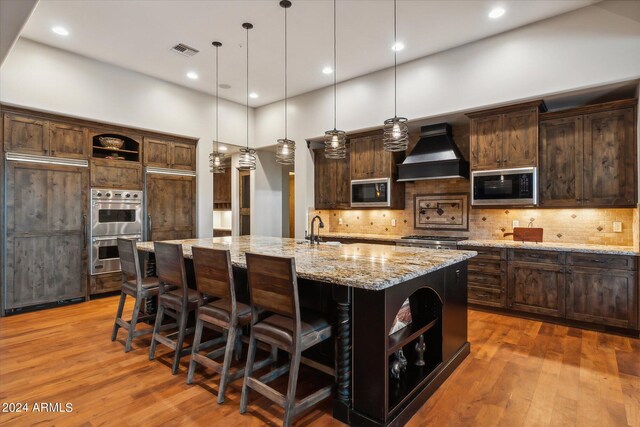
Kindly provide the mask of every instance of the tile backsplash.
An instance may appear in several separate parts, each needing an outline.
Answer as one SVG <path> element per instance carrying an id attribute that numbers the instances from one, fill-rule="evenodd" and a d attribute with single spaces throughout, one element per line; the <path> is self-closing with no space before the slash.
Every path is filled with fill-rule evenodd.
<path id="1" fill-rule="evenodd" d="M 512 240 L 511 236 L 503 237 L 504 232 L 512 232 L 514 219 L 519 221 L 519 227 L 525 227 L 532 221 L 534 226 L 544 228 L 544 241 L 553 242 L 638 246 L 638 209 L 631 208 L 619 209 L 587 209 L 583 208 L 561 209 L 503 209 L 471 208 L 469 214 L 469 231 L 444 231 L 414 229 L 414 196 L 468 192 L 469 181 L 461 179 L 449 179 L 435 181 L 424 181 L 406 184 L 405 210 L 334 210 L 312 211 L 322 217 L 326 226 L 325 231 L 352 233 L 401 235 L 421 234 L 426 235 L 453 235 L 466 237 L 473 239 Z M 613 233 L 613 221 L 622 221 L 622 233 Z M 392 220 L 396 221 L 397 226 L 392 226 Z"/>

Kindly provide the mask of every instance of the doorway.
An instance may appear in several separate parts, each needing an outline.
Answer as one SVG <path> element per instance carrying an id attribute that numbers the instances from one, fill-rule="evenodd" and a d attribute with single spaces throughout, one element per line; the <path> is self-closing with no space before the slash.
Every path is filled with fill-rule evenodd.
<path id="1" fill-rule="evenodd" d="M 249 235 L 251 231 L 250 226 L 250 171 L 239 171 L 239 227 L 240 225 L 239 235 Z"/>

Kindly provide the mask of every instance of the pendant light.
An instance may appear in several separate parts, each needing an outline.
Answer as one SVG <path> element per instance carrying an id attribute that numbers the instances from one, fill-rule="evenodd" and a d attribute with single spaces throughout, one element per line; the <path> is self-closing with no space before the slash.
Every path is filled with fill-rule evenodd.
<path id="1" fill-rule="evenodd" d="M 215 104 L 215 150 L 212 151 L 209 157 L 210 172 L 219 174 L 221 173 L 225 173 L 225 167 L 226 155 L 219 151 L 218 127 L 219 121 L 218 116 L 219 108 L 218 104 L 219 99 L 218 94 L 218 48 L 222 46 L 222 43 L 215 41 L 211 44 L 216 48 L 215 83 L 216 87 L 215 96 L 216 97 Z"/>
<path id="2" fill-rule="evenodd" d="M 385 120 L 383 128 L 383 139 L 384 151 L 390 152 L 405 151 L 408 146 L 408 131 L 407 120 L 406 118 L 397 116 L 397 49 L 397 20 L 396 16 L 397 10 L 396 0 L 394 0 L 394 43 L 393 47 L 394 55 L 394 117 L 389 119 Z"/>
<path id="3" fill-rule="evenodd" d="M 283 165 L 293 165 L 295 162 L 295 141 L 288 139 L 288 124 L 287 120 L 288 112 L 287 81 L 287 9 L 293 4 L 288 0 L 282 0 L 279 4 L 284 10 L 284 78 L 285 76 L 284 87 L 284 139 L 277 139 L 276 162 Z"/>
<path id="4" fill-rule="evenodd" d="M 326 131 L 324 140 L 325 144 L 325 157 L 331 159 L 345 159 L 347 150 L 346 147 L 346 136 L 345 132 L 341 130 L 337 130 L 337 72 L 336 49 L 336 0 L 333 0 L 333 44 L 334 62 L 333 66 L 334 70 L 334 83 L 333 87 L 334 91 L 334 126 L 333 130 Z"/>
<path id="5" fill-rule="evenodd" d="M 243 23 L 242 26 L 246 31 L 246 52 L 247 56 L 246 63 L 246 107 L 246 148 L 239 149 L 240 155 L 237 170 L 250 171 L 256 169 L 256 150 L 249 147 L 249 30 L 253 28 L 252 23 Z"/>

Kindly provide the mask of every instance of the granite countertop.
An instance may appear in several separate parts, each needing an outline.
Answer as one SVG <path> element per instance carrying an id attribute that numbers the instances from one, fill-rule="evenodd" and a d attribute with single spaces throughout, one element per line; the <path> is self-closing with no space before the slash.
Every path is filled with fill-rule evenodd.
<path id="1" fill-rule="evenodd" d="M 404 236 L 400 235 L 373 234 L 360 233 L 330 232 L 325 232 L 321 231 L 320 236 L 323 240 L 328 241 L 332 238 L 357 239 L 376 241 L 382 241 L 395 242 L 399 240 Z"/>
<path id="2" fill-rule="evenodd" d="M 599 245 L 591 244 L 567 243 L 541 242 L 542 243 L 528 242 L 524 242 L 501 240 L 465 240 L 461 245 L 484 247 L 505 248 L 512 248 L 571 252 L 594 253 L 603 254 L 640 256 L 640 252 L 632 246 Z"/>
<path id="3" fill-rule="evenodd" d="M 201 246 L 219 249 L 229 249 L 231 253 L 232 265 L 246 269 L 245 252 L 251 252 L 278 256 L 295 257 L 297 274 L 300 278 L 371 290 L 381 290 L 468 259 L 477 255 L 474 251 L 462 251 L 440 250 L 369 244 L 333 245 L 322 244 L 318 245 L 310 245 L 307 241 L 285 238 L 254 236 L 229 236 L 212 238 L 166 241 L 182 244 L 185 257 L 192 258 L 191 246 Z M 153 242 L 139 242 L 138 249 L 142 251 L 153 252 Z"/>

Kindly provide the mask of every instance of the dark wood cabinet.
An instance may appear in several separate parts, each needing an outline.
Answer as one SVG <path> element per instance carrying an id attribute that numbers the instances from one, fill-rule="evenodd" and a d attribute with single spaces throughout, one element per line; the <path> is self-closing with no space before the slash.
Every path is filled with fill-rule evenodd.
<path id="1" fill-rule="evenodd" d="M 86 296 L 88 225 L 87 220 L 88 200 L 88 169 L 82 167 L 11 161 L 6 163 L 6 273 L 4 309 L 7 310 Z"/>
<path id="2" fill-rule="evenodd" d="M 16 152 L 34 155 L 49 155 L 49 124 L 47 120 L 20 116 L 11 114 L 4 114 L 4 151 L 9 152 Z"/>
<path id="3" fill-rule="evenodd" d="M 510 262 L 509 267 L 508 290 L 509 309 L 557 317 L 563 317 L 565 312 L 564 285 L 564 266 L 555 264 L 518 262 Z"/>
<path id="4" fill-rule="evenodd" d="M 88 138 L 88 128 L 60 123 L 50 122 L 49 128 L 50 130 L 50 155 L 58 157 L 86 159 L 90 157 L 90 150 Z"/>
<path id="5" fill-rule="evenodd" d="M 91 168 L 91 187 L 110 188 L 135 189 L 143 189 L 143 183 L 142 167 L 140 163 L 93 158 L 90 162 Z"/>
<path id="6" fill-rule="evenodd" d="M 570 319 L 633 329 L 638 327 L 638 278 L 635 271 L 573 266 L 567 268 L 566 311 L 566 317 Z"/>
<path id="7" fill-rule="evenodd" d="M 348 151 L 345 159 L 329 159 L 325 158 L 323 149 L 314 150 L 314 179 L 315 209 L 346 209 L 350 208 L 350 156 L 353 154 Z"/>
<path id="8" fill-rule="evenodd" d="M 231 179 L 232 171 L 230 168 L 226 168 L 224 173 L 212 173 L 213 185 L 213 199 L 214 209 L 229 210 L 231 209 Z"/>
<path id="9" fill-rule="evenodd" d="M 196 154 L 196 146 L 191 143 L 185 143 L 162 139 L 145 137 L 143 151 L 144 165 L 153 167 L 178 169 L 183 170 L 195 170 Z"/>
<path id="10" fill-rule="evenodd" d="M 483 170 L 537 166 L 538 162 L 538 114 L 546 108 L 541 100 L 532 102 L 468 114 L 471 119 L 470 126 L 470 138 L 471 170 Z"/>
<path id="11" fill-rule="evenodd" d="M 194 238 L 196 231 L 196 213 L 195 209 L 196 195 L 196 178 L 191 176 L 184 176 L 164 174 L 148 173 L 146 179 L 147 225 L 147 240 L 165 240 Z"/>
<path id="12" fill-rule="evenodd" d="M 397 174 L 396 169 L 396 165 L 399 161 L 396 154 L 384 151 L 382 136 L 380 133 L 374 135 L 366 136 L 350 139 L 351 158 L 350 159 L 350 176 L 352 180 L 382 178 L 395 178 Z"/>
<path id="13" fill-rule="evenodd" d="M 494 248 L 486 248 L 467 246 L 463 246 L 459 249 L 479 252 L 477 256 L 468 260 L 468 299 L 469 303 L 486 306 L 501 307 L 506 307 L 507 295 L 507 262 L 506 249 Z"/>
<path id="14" fill-rule="evenodd" d="M 541 115 L 540 162 L 540 207 L 635 207 L 637 196 L 636 100 L 625 100 L 561 111 Z"/>

